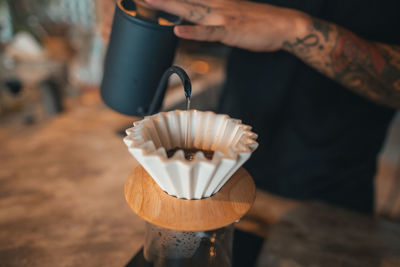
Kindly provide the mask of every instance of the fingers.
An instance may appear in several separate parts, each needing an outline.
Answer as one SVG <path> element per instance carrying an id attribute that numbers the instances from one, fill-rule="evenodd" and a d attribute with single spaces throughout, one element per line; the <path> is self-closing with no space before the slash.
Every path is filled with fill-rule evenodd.
<path id="1" fill-rule="evenodd" d="M 225 27 L 221 26 L 205 26 L 198 25 L 194 26 L 175 26 L 174 31 L 177 36 L 185 39 L 189 39 L 201 41 L 208 41 L 212 42 L 216 41 L 223 42 L 227 32 L 226 31 Z"/>
<path id="2" fill-rule="evenodd" d="M 191 22 L 198 24 L 208 25 L 213 24 L 218 24 L 219 17 L 213 10 L 211 6 L 207 4 L 208 0 L 145 0 L 146 2 L 155 7 L 169 13 L 174 14 L 183 18 Z"/>

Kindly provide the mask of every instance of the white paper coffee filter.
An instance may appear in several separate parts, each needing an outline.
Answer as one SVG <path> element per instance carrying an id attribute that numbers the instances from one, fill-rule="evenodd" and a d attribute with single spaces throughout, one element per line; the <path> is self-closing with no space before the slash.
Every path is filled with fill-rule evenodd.
<path id="1" fill-rule="evenodd" d="M 130 152 L 146 170 L 160 187 L 169 194 L 179 198 L 194 199 L 199 199 L 211 196 L 220 190 L 220 189 L 243 163 L 248 160 L 252 152 L 257 148 L 258 144 L 255 140 L 258 136 L 251 131 L 251 126 L 242 124 L 240 120 L 233 119 L 226 115 L 222 115 L 211 112 L 203 112 L 194 110 L 186 111 L 177 110 L 169 112 L 163 112 L 147 117 L 140 121 L 134 123 L 134 127 L 126 130 L 127 136 L 124 140 Z M 183 150 L 178 150 L 173 157 L 168 158 L 166 151 L 176 148 L 192 148 L 215 151 L 211 160 L 205 158 L 202 151 L 197 152 L 193 160 L 189 161 L 184 158 Z M 188 143 L 185 145 L 185 138 Z"/>

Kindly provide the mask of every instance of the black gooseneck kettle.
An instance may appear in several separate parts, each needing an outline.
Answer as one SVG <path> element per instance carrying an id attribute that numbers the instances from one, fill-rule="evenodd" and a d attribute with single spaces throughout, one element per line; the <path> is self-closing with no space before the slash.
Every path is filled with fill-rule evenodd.
<path id="1" fill-rule="evenodd" d="M 141 6 L 136 4 L 131 0 L 118 0 L 116 6 L 111 33 L 104 64 L 104 72 L 101 87 L 101 95 L 104 102 L 111 108 L 123 114 L 134 116 L 142 116 L 155 113 L 160 109 L 167 85 L 168 77 L 174 73 L 178 74 L 184 85 L 186 98 L 190 97 L 191 87 L 189 78 L 182 68 L 175 66 L 170 67 L 174 58 L 178 38 L 173 34 L 173 27 L 182 21 L 177 17 L 163 12 L 157 12 L 157 17 L 144 17 L 137 12 Z M 167 23 L 159 23 L 160 19 Z"/>

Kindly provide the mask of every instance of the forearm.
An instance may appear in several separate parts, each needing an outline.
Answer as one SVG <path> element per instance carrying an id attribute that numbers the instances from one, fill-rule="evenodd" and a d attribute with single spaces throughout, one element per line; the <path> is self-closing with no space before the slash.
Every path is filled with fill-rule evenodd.
<path id="1" fill-rule="evenodd" d="M 305 25 L 300 33 L 295 38 L 283 42 L 283 49 L 292 53 L 301 59 L 307 64 L 351 90 L 378 103 L 395 108 L 400 108 L 400 51 L 399 47 L 387 45 L 383 44 L 364 40 L 347 30 L 334 24 L 329 23 L 318 19 L 311 18 L 304 21 Z"/>
<path id="2" fill-rule="evenodd" d="M 239 1 L 217 0 L 210 1 L 200 0 L 144 0 L 157 8 L 177 15 L 197 25 L 183 25 L 175 27 L 175 33 L 182 38 L 206 41 L 218 41 L 228 45 L 259 52 L 270 52 L 282 49 L 289 51 L 320 72 L 355 92 L 376 102 L 396 108 L 400 108 L 400 49 L 397 47 L 366 41 L 356 36 L 347 30 L 333 24 L 312 18 L 306 14 L 296 10 L 248 1 Z"/>

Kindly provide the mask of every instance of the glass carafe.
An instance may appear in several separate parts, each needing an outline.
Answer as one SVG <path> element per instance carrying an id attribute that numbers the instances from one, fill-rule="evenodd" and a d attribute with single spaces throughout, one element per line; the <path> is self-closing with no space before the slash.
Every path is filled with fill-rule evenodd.
<path id="1" fill-rule="evenodd" d="M 232 254 L 233 232 L 234 228 L 233 224 L 214 230 L 209 231 L 191 232 L 172 230 L 160 227 L 146 222 L 146 231 L 144 247 L 144 257 L 153 267 L 183 267 L 187 266 L 194 267 L 198 266 L 205 267 L 227 267 L 231 266 Z"/>

